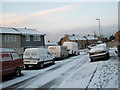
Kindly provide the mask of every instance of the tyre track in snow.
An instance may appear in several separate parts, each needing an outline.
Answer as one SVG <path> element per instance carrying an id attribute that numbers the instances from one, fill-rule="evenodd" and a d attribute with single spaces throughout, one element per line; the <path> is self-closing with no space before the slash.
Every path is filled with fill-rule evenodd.
<path id="1" fill-rule="evenodd" d="M 38 74 L 35 76 L 33 76 L 29 78 L 19 82 L 7 87 L 3 88 L 4 89 L 6 90 L 11 88 L 12 89 L 17 89 L 17 88 L 22 86 L 23 88 L 29 85 L 35 80 L 37 80 L 37 78 L 44 76 L 46 74 L 50 73 L 52 71 L 56 70 L 60 68 L 66 64 L 72 62 L 73 62 L 74 59 L 78 59 L 79 56 L 74 56 L 76 57 L 67 58 L 71 60 L 68 61 L 60 64 L 61 65 L 57 65 L 57 66 L 52 68 L 48 70 L 43 73 Z M 58 79 L 54 79 L 58 81 L 59 78 L 56 78 Z M 85 57 L 85 55 L 81 56 L 84 57 Z M 73 68 L 72 66 L 71 70 Z M 65 75 L 63 74 L 62 74 L 63 76 Z M 66 58 L 66 60 L 67 60 L 67 59 Z M 53 79 L 53 81 L 54 81 L 54 80 Z"/>
<path id="2" fill-rule="evenodd" d="M 90 84 L 91 83 L 94 76 L 96 72 L 99 65 L 99 62 L 98 64 L 93 73 L 93 74 L 90 79 L 85 89 L 86 90 L 88 90 L 88 88 Z"/>
<path id="3" fill-rule="evenodd" d="M 90 79 L 85 89 L 85 90 L 89 90 L 89 85 L 91 84 L 94 77 L 99 67 L 99 65 L 101 65 L 99 62 L 98 64 L 93 73 L 93 74 Z M 108 60 L 107 64 L 106 62 L 105 65 L 107 65 L 108 67 L 109 63 L 112 63 L 109 61 L 114 60 L 116 60 L 118 58 L 115 56 L 111 56 Z M 103 73 L 104 75 L 107 71 L 104 73 Z M 105 84 L 103 83 L 104 84 L 100 87 L 103 88 L 101 87 Z M 97 90 L 96 88 L 95 90 Z M 104 65 L 104 64 L 103 64 L 103 65 Z"/>
<path id="4" fill-rule="evenodd" d="M 56 78 L 45 84 L 38 88 L 44 88 L 48 89 L 53 88 L 57 88 L 65 79 L 66 78 L 72 73 L 77 71 L 75 70 L 77 70 L 81 67 L 88 61 L 89 63 L 88 58 L 89 57 L 85 57 L 81 59 L 83 59 L 83 60 L 79 62 L 78 63 L 77 65 L 72 67 L 65 72 L 61 74 Z"/>

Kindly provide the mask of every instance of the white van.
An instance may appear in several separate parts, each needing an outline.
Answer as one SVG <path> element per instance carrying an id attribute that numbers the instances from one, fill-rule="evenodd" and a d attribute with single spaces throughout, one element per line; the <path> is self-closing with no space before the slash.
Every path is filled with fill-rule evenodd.
<path id="1" fill-rule="evenodd" d="M 26 49 L 25 50 L 23 56 L 25 68 L 29 68 L 29 65 L 36 66 L 42 68 L 43 68 L 45 64 L 52 63 L 54 63 L 54 56 L 53 56 L 49 53 L 47 49 L 41 48 L 28 48 Z"/>
<path id="2" fill-rule="evenodd" d="M 64 41 L 63 46 L 67 46 L 69 51 L 69 55 L 79 55 L 79 53 L 78 44 L 75 42 L 65 42 Z"/>
<path id="3" fill-rule="evenodd" d="M 68 50 L 67 46 L 50 46 L 49 45 L 48 50 L 54 57 L 58 59 L 58 58 L 62 58 L 63 59 L 68 57 Z"/>

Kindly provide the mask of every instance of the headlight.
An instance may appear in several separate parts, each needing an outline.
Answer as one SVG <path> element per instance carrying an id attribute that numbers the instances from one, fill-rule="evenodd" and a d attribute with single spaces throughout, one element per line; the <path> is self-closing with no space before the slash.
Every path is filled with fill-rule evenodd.
<path id="1" fill-rule="evenodd" d="M 101 53 L 106 53 L 106 51 L 102 51 Z"/>
<path id="2" fill-rule="evenodd" d="M 89 53 L 89 55 L 94 55 L 94 53 Z"/>

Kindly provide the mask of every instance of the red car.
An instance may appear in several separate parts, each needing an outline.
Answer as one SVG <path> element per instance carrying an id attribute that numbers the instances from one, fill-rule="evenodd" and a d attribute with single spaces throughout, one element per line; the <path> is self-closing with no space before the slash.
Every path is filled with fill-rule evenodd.
<path id="1" fill-rule="evenodd" d="M 15 50 L 8 49 L 2 48 L 0 48 L 0 75 L 2 75 L 2 76 L 14 73 L 14 75 L 19 76 L 21 75 L 21 68 L 22 70 L 24 66 L 22 57 L 19 56 Z"/>

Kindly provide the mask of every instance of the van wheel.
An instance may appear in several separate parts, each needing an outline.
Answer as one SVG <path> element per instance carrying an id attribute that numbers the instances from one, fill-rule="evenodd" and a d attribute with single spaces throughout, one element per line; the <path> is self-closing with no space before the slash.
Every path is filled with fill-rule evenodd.
<path id="1" fill-rule="evenodd" d="M 52 64 L 55 64 L 55 60 L 52 60 Z"/>
<path id="2" fill-rule="evenodd" d="M 42 63 L 44 62 L 40 63 L 40 67 L 41 69 L 44 68 L 44 63 Z"/>
<path id="3" fill-rule="evenodd" d="M 29 65 L 25 65 L 25 68 L 28 69 L 29 67 Z"/>
<path id="4" fill-rule="evenodd" d="M 19 77 L 20 75 L 21 77 L 21 69 L 19 68 L 17 68 L 15 72 L 15 76 Z"/>

